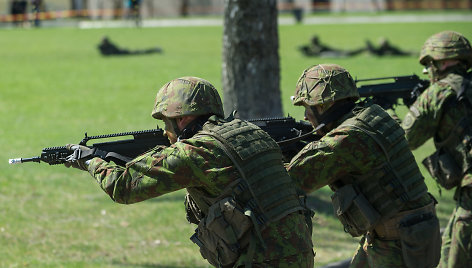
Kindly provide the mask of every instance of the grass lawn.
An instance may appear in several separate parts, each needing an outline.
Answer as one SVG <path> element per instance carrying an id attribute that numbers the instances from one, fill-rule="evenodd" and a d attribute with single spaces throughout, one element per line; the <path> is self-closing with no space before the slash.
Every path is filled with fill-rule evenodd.
<path id="1" fill-rule="evenodd" d="M 112 202 L 99 188 L 86 173 L 63 167 L 32 163 L 14 166 L 7 165 L 8 158 L 37 156 L 42 148 L 80 142 L 85 131 L 93 135 L 154 128 L 157 122 L 150 116 L 155 94 L 164 83 L 174 78 L 189 75 L 202 77 L 212 82 L 217 88 L 221 88 L 221 57 L 222 27 L 177 28 L 118 29 L 6 29 L 0 30 L 0 216 L 0 267 L 209 267 L 189 238 L 195 227 L 185 221 L 182 191 L 133 205 L 119 205 Z M 303 110 L 291 105 L 289 98 L 293 93 L 295 84 L 303 69 L 314 64 L 331 62 L 345 66 L 354 77 L 365 78 L 399 75 L 422 74 L 416 57 L 392 57 L 380 58 L 364 55 L 348 58 L 304 58 L 296 48 L 308 42 L 313 34 L 318 34 L 323 42 L 338 48 L 356 48 L 364 45 L 366 38 L 375 42 L 381 37 L 388 37 L 392 43 L 404 49 L 418 51 L 427 37 L 440 30 L 456 30 L 472 38 L 472 23 L 401 23 L 395 24 L 306 25 L 283 26 L 279 28 L 283 108 L 286 113 L 302 120 Z M 316 266 L 351 257 L 358 241 L 342 231 L 342 226 L 333 216 L 330 201 L 330 191 L 324 188 L 310 196 L 310 201 L 316 208 L 313 239 L 317 253 Z M 134 49 L 161 46 L 165 53 L 149 56 L 132 56 L 117 58 L 106 58 L 99 55 L 96 46 L 104 34 L 123 47 Z M 445 225 L 454 205 L 451 192 L 445 191 L 439 196 L 436 185 L 422 168 L 431 192 L 438 198 L 441 226 Z M 414 152 L 418 162 L 433 151 L 433 143 L 429 142 Z M 397 112 L 403 116 L 406 108 L 400 107 Z"/>

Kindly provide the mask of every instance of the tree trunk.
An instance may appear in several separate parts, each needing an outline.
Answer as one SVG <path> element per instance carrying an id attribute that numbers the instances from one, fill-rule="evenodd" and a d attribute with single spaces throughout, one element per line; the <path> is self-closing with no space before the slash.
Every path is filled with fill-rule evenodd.
<path id="1" fill-rule="evenodd" d="M 278 36 L 276 0 L 225 0 L 223 47 L 222 83 L 223 87 L 223 102 L 226 114 L 230 114 L 233 110 L 237 110 L 239 117 L 244 119 L 283 116 L 280 93 L 280 73 L 278 49 Z"/>

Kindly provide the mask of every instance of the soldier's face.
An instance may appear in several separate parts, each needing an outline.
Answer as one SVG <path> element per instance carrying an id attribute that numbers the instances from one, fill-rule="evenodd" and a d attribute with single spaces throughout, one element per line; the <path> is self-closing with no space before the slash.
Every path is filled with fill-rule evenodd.
<path id="1" fill-rule="evenodd" d="M 425 67 L 423 71 L 423 73 L 427 74 L 429 79 L 434 82 L 437 80 L 437 75 L 438 69 L 433 62 L 434 61 L 430 61 Z"/>
<path id="2" fill-rule="evenodd" d="M 317 118 L 317 117 L 313 111 L 312 107 L 308 106 L 305 106 L 305 120 L 308 120 L 312 125 L 315 129 L 319 127 L 320 124 Z M 324 126 L 324 124 L 322 125 L 325 127 L 321 127 L 321 128 L 317 130 L 317 134 L 321 135 L 325 135 L 328 132 L 327 127 L 331 126 L 330 125 L 329 123 L 328 126 Z M 322 109 L 318 106 L 313 107 L 317 110 L 318 114 L 321 114 Z"/>
<path id="3" fill-rule="evenodd" d="M 435 82 L 445 77 L 450 72 L 447 69 L 460 63 L 458 60 L 452 60 L 446 59 L 448 60 L 430 61 L 427 65 L 425 69 L 426 69 L 428 76 L 431 81 Z"/>
<path id="4" fill-rule="evenodd" d="M 307 120 L 316 128 L 318 125 L 319 124 L 310 106 L 305 106 L 305 120 Z"/>
<path id="5" fill-rule="evenodd" d="M 171 144 L 173 144 L 177 142 L 177 137 L 176 132 L 174 129 L 172 122 L 167 118 L 166 118 L 163 120 L 165 124 L 164 134 L 169 140 Z"/>

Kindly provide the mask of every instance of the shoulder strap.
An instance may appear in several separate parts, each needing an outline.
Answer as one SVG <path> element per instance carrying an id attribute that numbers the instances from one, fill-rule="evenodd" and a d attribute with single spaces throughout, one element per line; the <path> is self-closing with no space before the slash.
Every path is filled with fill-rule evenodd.
<path id="1" fill-rule="evenodd" d="M 250 192 L 253 197 L 256 197 L 252 189 L 249 185 L 247 178 L 238 160 L 239 158 L 232 148 L 229 144 L 227 144 L 226 140 L 219 136 L 214 133 L 207 131 L 200 131 L 199 134 L 213 137 L 219 144 L 221 149 L 223 150 L 233 163 L 237 169 L 241 177 L 244 182 L 248 187 L 247 188 Z M 266 246 L 264 241 L 262 238 L 261 231 L 254 212 L 250 209 L 246 208 L 244 212 L 246 216 L 248 216 L 251 220 L 255 229 L 255 232 L 263 247 L 265 250 Z M 259 211 L 263 211 L 262 207 L 256 198 L 251 199 L 255 202 L 259 209 Z"/>
<path id="2" fill-rule="evenodd" d="M 199 134 L 213 137 L 219 144 L 220 145 L 219 147 L 223 150 L 233 163 L 236 168 L 241 176 L 242 180 L 247 184 L 245 185 L 249 185 L 249 183 L 245 174 L 238 160 L 239 158 L 230 145 L 220 136 L 208 131 L 200 131 Z M 256 196 L 255 195 L 253 191 L 250 187 L 248 187 L 249 191 L 250 191 L 252 196 Z M 258 202 L 256 201 L 257 205 L 261 212 L 262 210 L 263 212 L 262 208 Z"/>
<path id="3" fill-rule="evenodd" d="M 471 101 L 467 95 L 467 91 L 472 89 L 472 81 L 470 78 L 471 74 L 469 73 L 463 80 L 460 88 L 458 89 L 452 88 L 456 93 L 456 98 L 450 98 L 446 100 L 443 106 L 445 109 L 462 104 L 467 108 L 467 114 L 459 120 L 452 130 L 447 138 L 441 141 L 439 139 L 436 135 L 434 139 L 436 149 L 440 149 L 442 147 L 446 146 L 454 139 L 456 135 L 461 135 L 467 125 L 469 125 L 471 121 L 470 117 L 472 116 L 472 106 Z"/>

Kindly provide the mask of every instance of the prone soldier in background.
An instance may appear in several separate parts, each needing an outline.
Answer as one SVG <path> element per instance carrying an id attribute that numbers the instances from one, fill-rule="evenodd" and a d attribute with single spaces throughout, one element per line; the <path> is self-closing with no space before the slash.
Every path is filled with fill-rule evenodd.
<path id="1" fill-rule="evenodd" d="M 362 236 L 358 249 L 351 261 L 351 267 L 435 267 L 439 260 L 441 242 L 438 219 L 435 210 L 435 200 L 430 194 L 406 140 L 403 129 L 380 106 L 367 102 L 356 102 L 360 97 L 354 81 L 348 71 L 336 64 L 321 64 L 306 69 L 298 80 L 293 101 L 294 105 L 305 106 L 305 116 L 313 125 L 322 138 L 307 145 L 292 160 L 287 168 L 292 178 L 308 193 L 327 185 L 333 190 L 332 203 L 336 215 L 344 226 L 344 230 L 354 237 Z"/>
<path id="2" fill-rule="evenodd" d="M 344 50 L 331 47 L 321 42 L 319 36 L 315 35 L 311 38 L 311 42 L 307 45 L 300 46 L 299 49 L 305 56 L 309 56 L 330 57 L 343 57 L 354 56 L 363 52 L 367 49 L 363 48 L 351 50 Z"/>
<path id="3" fill-rule="evenodd" d="M 425 41 L 420 54 L 419 62 L 424 65 L 431 81 L 430 87 L 425 90 L 410 107 L 409 111 L 402 122 L 410 148 L 414 149 L 420 146 L 433 136 L 436 152 L 424 160 L 423 163 L 436 181 L 446 189 L 456 188 L 454 198 L 456 202 L 456 207 L 450 219 L 443 236 L 440 267 L 468 267 L 472 262 L 472 132 L 472 75 L 469 69 L 472 65 L 472 51 L 470 43 L 462 34 L 452 31 L 444 31 L 433 35 Z"/>
<path id="4" fill-rule="evenodd" d="M 101 41 L 99 45 L 97 46 L 100 52 L 103 56 L 124 55 L 142 55 L 156 53 L 162 53 L 162 49 L 158 47 L 151 48 L 147 49 L 135 50 L 131 50 L 124 48 L 122 48 L 113 43 L 107 36 L 104 36 Z"/>
<path id="5" fill-rule="evenodd" d="M 217 91 L 208 81 L 194 77 L 183 77 L 171 81 L 163 86 L 157 94 L 152 116 L 165 122 L 165 133 L 171 143 L 170 147 L 159 146 L 126 163 L 125 168 L 97 157 L 86 161 L 70 159 L 69 165 L 87 170 L 94 177 L 101 187 L 115 202 L 127 204 L 134 203 L 186 188 L 187 192 L 185 201 L 188 221 L 198 226 L 191 240 L 199 246 L 202 256 L 216 267 L 314 267 L 314 257 L 311 235 L 311 211 L 305 207 L 304 201 L 284 168 L 281 151 L 277 144 L 268 134 L 249 122 L 231 118 L 224 119 L 222 103 Z M 67 145 L 72 150 L 80 150 L 74 156 L 89 148 L 76 145 Z"/>

